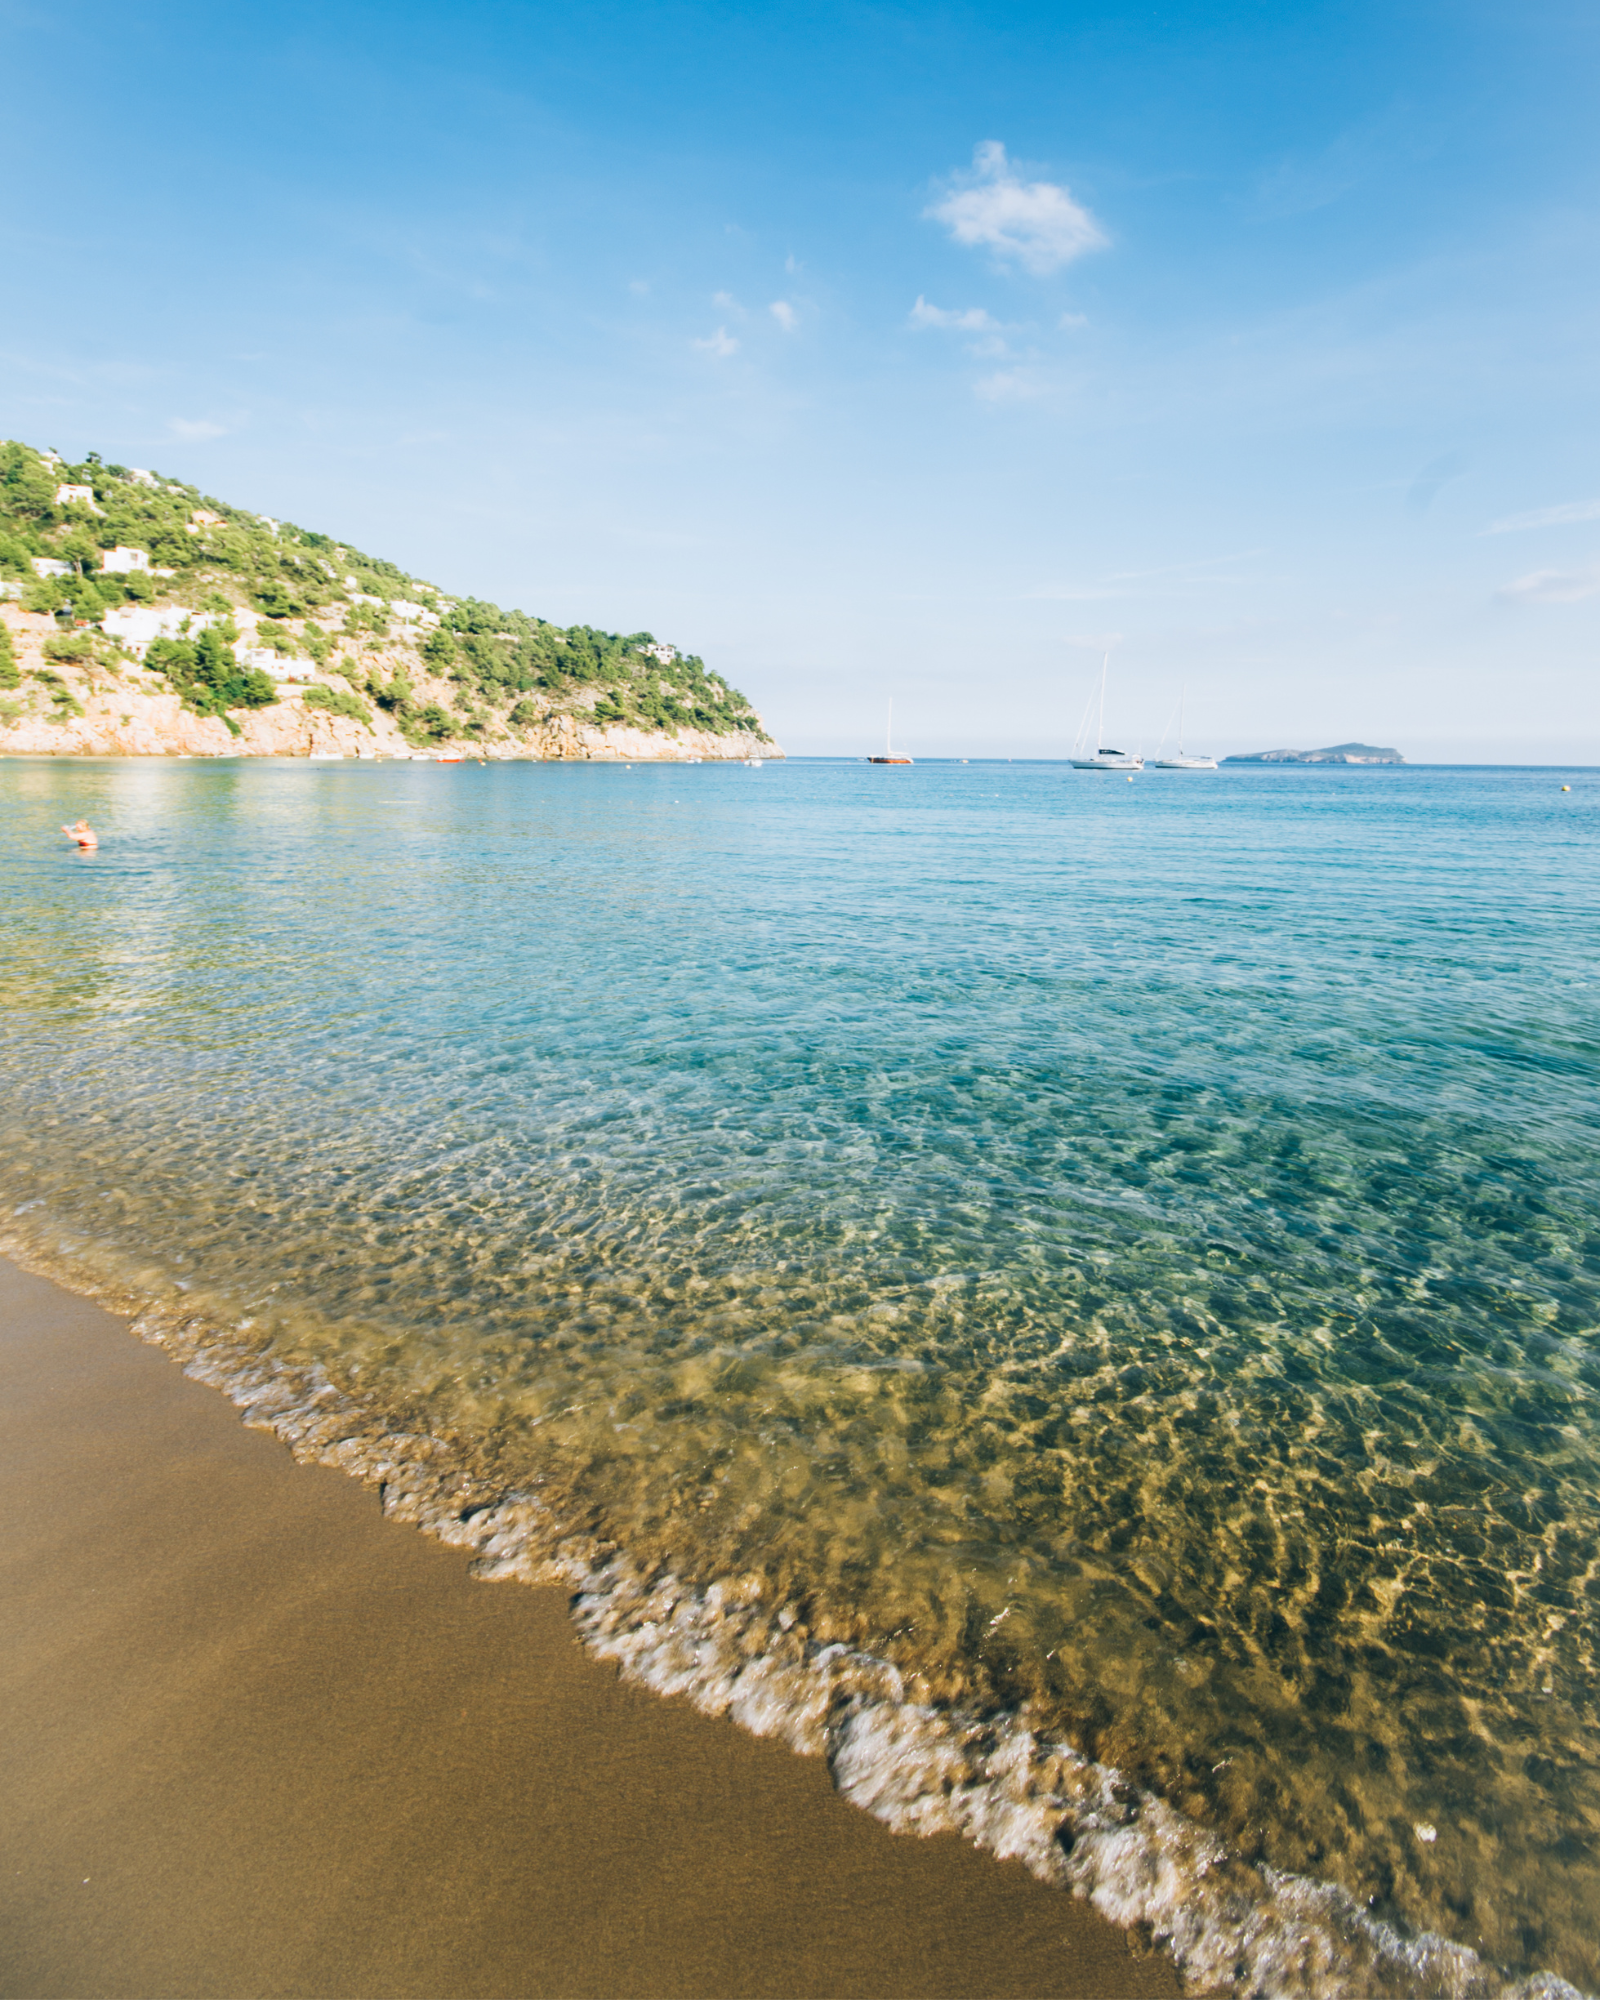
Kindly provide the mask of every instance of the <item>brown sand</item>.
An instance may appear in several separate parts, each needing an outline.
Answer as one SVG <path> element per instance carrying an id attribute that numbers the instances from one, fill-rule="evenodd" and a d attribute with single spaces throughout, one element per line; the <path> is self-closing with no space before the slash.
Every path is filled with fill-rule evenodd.
<path id="1" fill-rule="evenodd" d="M 1126 1937 L 1070 1898 L 949 1838 L 897 1839 L 833 1794 L 822 1766 L 625 1685 L 580 1652 L 559 1591 L 471 1582 L 465 1555 L 382 1518 L 372 1494 L 336 1471 L 304 1466 L 99 1308 L 0 1262 L 0 1579 L 0 1990 L 7 1995 L 1169 1995 L 1180 1989 L 1165 1958 L 1132 1956 Z"/>

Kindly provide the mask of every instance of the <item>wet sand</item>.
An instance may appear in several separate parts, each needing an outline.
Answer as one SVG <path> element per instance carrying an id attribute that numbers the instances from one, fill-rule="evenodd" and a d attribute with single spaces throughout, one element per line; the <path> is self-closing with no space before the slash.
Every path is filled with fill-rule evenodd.
<path id="1" fill-rule="evenodd" d="M 1070 1898 L 949 1838 L 898 1839 L 835 1796 L 821 1765 L 623 1684 L 579 1649 L 559 1591 L 472 1582 L 465 1555 L 380 1516 L 375 1495 L 333 1470 L 304 1466 L 98 1307 L 0 1261 L 0 1794 L 0 1992 L 27 1996 L 330 1995 L 1176 1995 L 1175 1972 Z"/>

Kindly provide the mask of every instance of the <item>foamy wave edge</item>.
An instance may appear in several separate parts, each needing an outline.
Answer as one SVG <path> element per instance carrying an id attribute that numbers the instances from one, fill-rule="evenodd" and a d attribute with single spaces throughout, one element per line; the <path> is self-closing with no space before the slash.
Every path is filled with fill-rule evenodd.
<path id="1" fill-rule="evenodd" d="M 273 1432 L 300 1461 L 333 1466 L 376 1488 L 384 1513 L 473 1553 L 474 1577 L 568 1587 L 573 1618 L 591 1654 L 615 1663 L 624 1677 L 826 1762 L 838 1792 L 900 1834 L 956 1833 L 999 1858 L 1020 1859 L 1037 1878 L 1087 1900 L 1106 1919 L 1166 1947 L 1190 1992 L 1226 1989 L 1265 2000 L 1358 2000 L 1391 1995 L 1437 2000 L 1591 2000 L 1553 1973 L 1508 1977 L 1468 1948 L 1429 1932 L 1408 1937 L 1371 1915 L 1340 1886 L 1243 1862 L 1215 1836 L 1117 1772 L 1033 1731 L 1023 1714 L 980 1715 L 907 1701 L 900 1671 L 887 1661 L 840 1644 L 818 1645 L 792 1632 L 793 1614 L 761 1605 L 759 1578 L 724 1578 L 703 1587 L 670 1575 L 643 1576 L 623 1551 L 567 1527 L 535 1493 L 516 1489 L 485 1498 L 438 1438 L 395 1430 L 382 1414 L 335 1385 L 320 1367 L 278 1361 L 199 1317 L 131 1298 L 78 1266 L 5 1234 L 0 1256 L 131 1317 L 131 1332 L 234 1401 L 247 1425 Z"/>

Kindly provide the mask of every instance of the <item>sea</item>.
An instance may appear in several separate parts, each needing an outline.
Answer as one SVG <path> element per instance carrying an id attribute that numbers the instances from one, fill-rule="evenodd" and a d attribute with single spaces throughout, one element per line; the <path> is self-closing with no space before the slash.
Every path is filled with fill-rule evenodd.
<path id="1" fill-rule="evenodd" d="M 1303 1995 L 1549 1995 L 1600 1990 L 1600 961 L 1600 772 L 1540 769 L 1244 767 L 1124 778 L 1020 761 L 663 766 L 0 759 L 0 1248 L 133 1314 L 136 1328 L 298 1450 L 371 1482 L 390 1511 L 468 1549 L 483 1577 L 562 1583 L 587 1645 L 630 1677 L 826 1760 L 843 1794 L 907 1833 L 953 1828 L 1160 1942 L 1193 1989 Z M 84 813 L 102 844 L 81 855 L 58 829 Z"/>

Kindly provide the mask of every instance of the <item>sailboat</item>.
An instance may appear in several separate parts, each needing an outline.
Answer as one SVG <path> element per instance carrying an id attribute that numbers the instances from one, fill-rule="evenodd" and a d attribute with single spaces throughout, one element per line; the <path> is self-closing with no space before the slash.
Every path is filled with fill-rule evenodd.
<path id="1" fill-rule="evenodd" d="M 915 760 L 908 756 L 898 756 L 892 753 L 892 697 L 888 709 L 888 726 L 886 730 L 886 750 L 882 756 L 870 756 L 867 760 L 870 764 L 911 766 Z"/>
<path id="2" fill-rule="evenodd" d="M 1208 756 L 1187 756 L 1184 750 L 1184 710 L 1186 699 L 1186 685 L 1180 696 L 1178 753 L 1175 758 L 1163 758 L 1158 755 L 1152 762 L 1152 768 L 1164 770 L 1216 770 L 1218 766 L 1215 758 Z"/>
<path id="3" fill-rule="evenodd" d="M 1091 757 L 1073 757 L 1070 761 L 1074 769 L 1128 773 L 1142 771 L 1144 762 L 1141 755 L 1129 753 L 1103 745 L 1103 721 L 1105 694 L 1109 657 L 1109 652 L 1103 657 L 1095 754 Z M 1084 731 L 1080 726 L 1080 737 Z"/>

